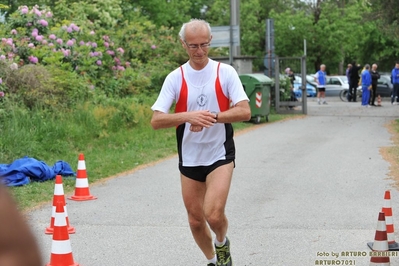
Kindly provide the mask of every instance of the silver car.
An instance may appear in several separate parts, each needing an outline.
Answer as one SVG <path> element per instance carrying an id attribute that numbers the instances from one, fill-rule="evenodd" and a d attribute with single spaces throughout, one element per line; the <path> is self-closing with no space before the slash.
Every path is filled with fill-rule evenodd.
<path id="1" fill-rule="evenodd" d="M 345 89 L 347 90 L 349 89 L 349 85 L 348 80 L 346 76 L 327 76 L 326 86 L 326 90 L 325 95 L 328 96 L 339 96 L 340 92 Z"/>

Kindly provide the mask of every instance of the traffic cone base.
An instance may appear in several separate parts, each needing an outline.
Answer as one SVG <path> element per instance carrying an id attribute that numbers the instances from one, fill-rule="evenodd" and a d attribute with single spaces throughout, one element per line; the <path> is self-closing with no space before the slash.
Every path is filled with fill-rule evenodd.
<path id="1" fill-rule="evenodd" d="M 89 189 L 89 185 L 87 177 L 86 167 L 85 163 L 84 156 L 85 155 L 81 154 L 79 156 L 77 173 L 75 186 L 75 190 L 74 195 L 70 196 L 68 199 L 78 201 L 93 200 L 98 198 L 92 195 L 91 196 Z"/>

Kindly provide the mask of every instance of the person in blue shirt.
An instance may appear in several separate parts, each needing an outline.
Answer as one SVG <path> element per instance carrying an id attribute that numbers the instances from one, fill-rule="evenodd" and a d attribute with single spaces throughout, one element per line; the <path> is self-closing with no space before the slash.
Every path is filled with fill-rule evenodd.
<path id="1" fill-rule="evenodd" d="M 393 90 L 391 98 L 391 104 L 394 105 L 398 104 L 399 84 L 399 62 L 396 62 L 395 67 L 392 71 L 391 74 L 391 79 L 393 86 Z"/>
<path id="2" fill-rule="evenodd" d="M 369 103 L 370 95 L 370 91 L 372 87 L 372 81 L 370 71 L 369 73 L 370 65 L 368 64 L 366 64 L 364 69 L 361 74 L 362 96 L 362 106 L 366 107 L 370 107 Z"/>
<path id="3" fill-rule="evenodd" d="M 326 66 L 323 64 L 321 65 L 320 66 L 320 70 L 316 73 L 314 77 L 315 81 L 317 84 L 318 91 L 317 98 L 318 98 L 317 100 L 318 104 L 321 104 L 321 101 L 323 104 L 327 104 L 327 102 L 325 100 L 325 93 L 326 79 L 327 75 L 325 71 Z"/>

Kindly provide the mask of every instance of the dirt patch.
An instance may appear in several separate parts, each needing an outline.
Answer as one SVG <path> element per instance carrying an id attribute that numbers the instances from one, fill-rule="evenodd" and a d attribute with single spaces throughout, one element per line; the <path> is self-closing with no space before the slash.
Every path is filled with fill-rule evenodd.
<path id="1" fill-rule="evenodd" d="M 381 147 L 380 150 L 380 154 L 382 155 L 383 159 L 390 163 L 389 171 L 388 175 L 390 179 L 392 179 L 394 183 L 393 186 L 397 189 L 399 190 L 399 132 L 395 129 L 395 125 L 396 121 L 394 120 L 393 120 L 385 126 L 390 134 L 392 135 L 391 140 L 393 141 L 394 145 L 389 147 Z"/>

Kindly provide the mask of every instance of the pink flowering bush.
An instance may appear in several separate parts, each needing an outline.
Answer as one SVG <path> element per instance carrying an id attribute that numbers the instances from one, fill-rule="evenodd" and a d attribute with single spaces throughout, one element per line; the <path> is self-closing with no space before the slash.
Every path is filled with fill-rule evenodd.
<path id="1" fill-rule="evenodd" d="M 10 16 L 9 20 L 4 29 L 6 37 L 2 38 L 0 45 L 0 59 L 9 60 L 18 63 L 21 67 L 28 64 L 58 67 L 65 71 L 74 72 L 79 75 L 80 79 L 85 82 L 87 87 L 93 85 L 100 90 L 108 85 L 106 81 L 112 78 L 118 78 L 121 72 L 125 71 L 128 66 L 123 55 L 125 50 L 116 44 L 112 38 L 107 35 L 102 36 L 90 27 L 90 23 L 85 26 L 81 26 L 76 23 L 65 21 L 63 25 L 59 25 L 53 16 L 52 12 L 47 9 L 41 9 L 37 6 L 30 8 L 26 6 L 20 6 L 17 11 Z M 103 44 L 107 42 L 106 46 Z"/>

